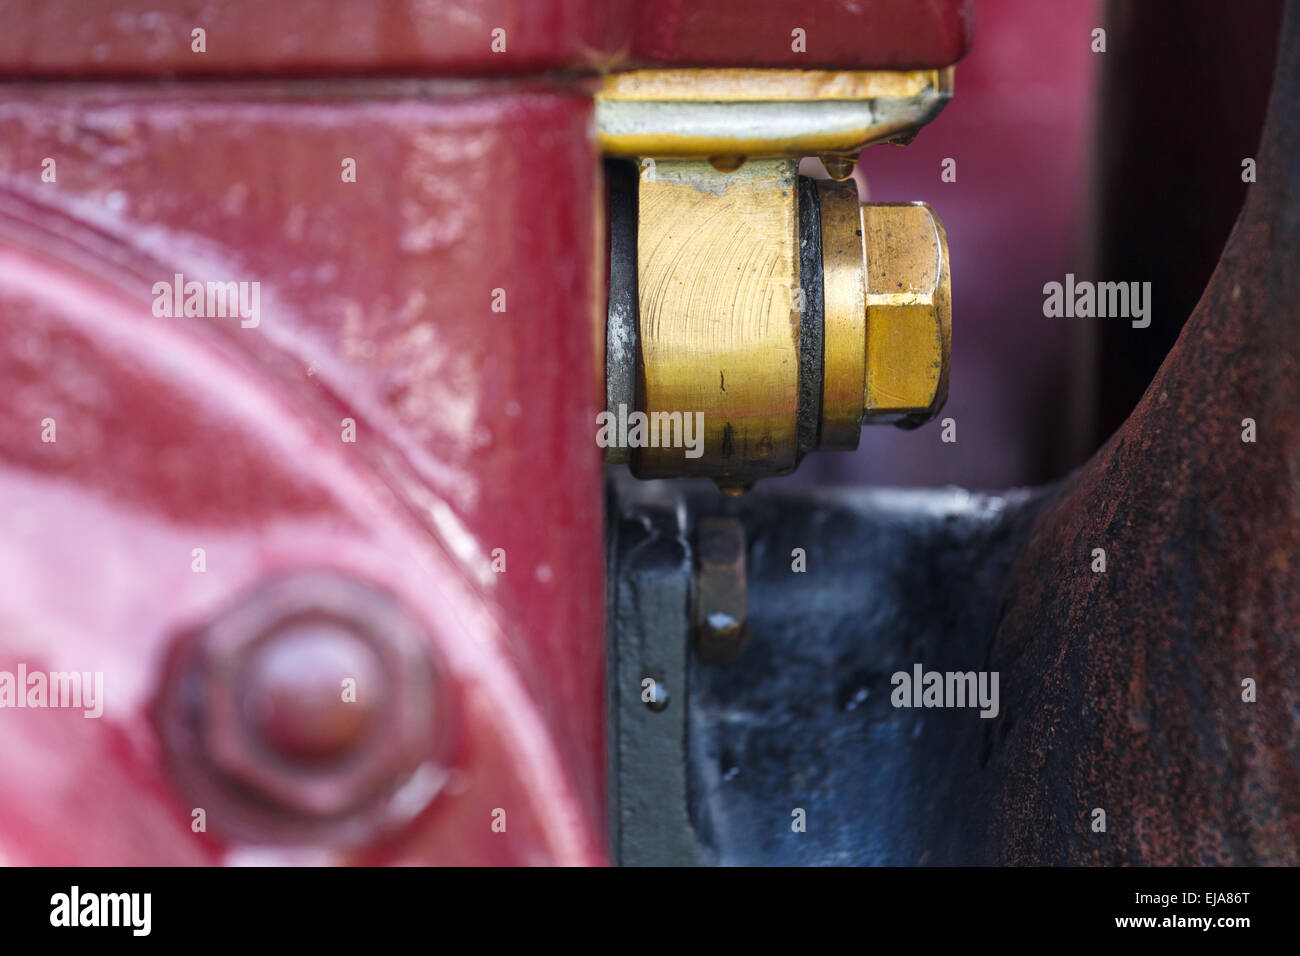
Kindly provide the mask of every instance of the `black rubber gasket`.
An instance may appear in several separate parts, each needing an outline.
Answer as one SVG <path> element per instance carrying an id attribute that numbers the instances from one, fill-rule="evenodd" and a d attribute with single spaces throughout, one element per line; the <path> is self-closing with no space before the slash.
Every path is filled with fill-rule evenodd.
<path id="1" fill-rule="evenodd" d="M 824 363 L 824 297 L 820 207 L 818 191 L 815 181 L 801 175 L 798 179 L 798 213 L 800 256 L 800 287 L 803 293 L 803 307 L 800 313 L 800 347 L 796 463 L 820 444 Z"/>
<path id="2" fill-rule="evenodd" d="M 629 413 L 637 409 L 637 371 L 639 360 L 638 311 L 638 268 L 637 245 L 639 171 L 636 163 L 628 160 L 605 160 L 604 167 L 608 196 L 608 237 L 609 259 L 606 343 L 606 389 L 607 409 L 617 415 L 619 404 L 626 405 Z"/>

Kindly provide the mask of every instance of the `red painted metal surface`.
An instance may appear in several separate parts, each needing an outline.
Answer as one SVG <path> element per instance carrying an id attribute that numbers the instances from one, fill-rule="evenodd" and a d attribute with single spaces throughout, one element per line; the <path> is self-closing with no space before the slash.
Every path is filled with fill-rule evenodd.
<path id="1" fill-rule="evenodd" d="M 183 0 L 161 6 L 152 0 L 120 0 L 91 4 L 75 0 L 0 0 L 0 76 L 116 76 L 298 74 L 501 74 L 564 70 L 581 71 L 639 66 L 747 66 L 815 68 L 902 68 L 947 66 L 963 56 L 970 42 L 970 0 L 679 0 L 340 0 L 306 15 L 299 5 L 233 0 L 217 4 Z M 192 30 L 203 28 L 205 52 L 194 52 Z M 795 49 L 794 30 L 803 30 L 803 50 Z"/>
<path id="2" fill-rule="evenodd" d="M 458 728 L 442 790 L 403 830 L 360 850 L 311 850 L 321 862 L 600 862 L 603 858 L 603 576 L 600 456 L 589 434 L 598 398 L 593 375 L 595 165 L 586 96 L 541 84 L 344 83 L 306 87 L 16 87 L 0 89 L 0 493 L 0 669 L 103 671 L 105 705 L 99 720 L 65 708 L 0 710 L 0 860 L 16 864 L 195 863 L 302 857 L 232 844 L 211 818 L 207 834 L 191 833 L 191 809 L 166 766 L 153 715 L 166 653 L 181 630 L 201 625 L 263 580 L 300 569 L 325 568 L 386 587 L 429 634 L 429 650 L 449 680 Z M 152 285 L 178 273 L 193 281 L 260 281 L 260 323 L 245 329 L 238 318 L 156 317 Z M 342 441 L 342 419 L 356 419 L 356 443 Z M 206 549 L 206 572 L 192 571 L 193 548 Z M 356 183 L 340 176 L 344 158 L 356 159 Z M 494 548 L 505 549 L 506 573 L 491 570 Z M 56 182 L 41 180 L 44 158 L 55 159 Z M 506 833 L 491 829 L 495 808 L 506 810 Z M 55 421 L 55 442 L 42 441 L 45 419 Z"/>
<path id="3" fill-rule="evenodd" d="M 806 0 L 794 4 L 786 0 L 657 0 L 632 2 L 636 15 L 631 57 L 644 64 L 682 66 L 900 69 L 947 66 L 964 56 L 970 44 L 972 21 L 970 0 Z M 803 50 L 795 49 L 794 30 L 803 30 Z"/>

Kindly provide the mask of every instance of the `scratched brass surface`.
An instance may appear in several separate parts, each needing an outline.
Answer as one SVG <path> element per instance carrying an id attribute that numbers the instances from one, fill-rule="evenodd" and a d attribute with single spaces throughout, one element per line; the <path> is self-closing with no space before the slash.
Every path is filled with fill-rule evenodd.
<path id="1" fill-rule="evenodd" d="M 633 455 L 633 471 L 640 477 L 696 475 L 744 481 L 793 469 L 795 461 L 799 366 L 799 320 L 794 293 L 799 284 L 796 165 L 793 161 L 755 161 L 732 173 L 721 173 L 704 162 L 662 160 L 644 168 L 640 191 L 638 251 L 642 394 L 645 412 L 703 413 L 703 454 L 697 458 L 686 457 L 684 448 L 639 448 Z"/>

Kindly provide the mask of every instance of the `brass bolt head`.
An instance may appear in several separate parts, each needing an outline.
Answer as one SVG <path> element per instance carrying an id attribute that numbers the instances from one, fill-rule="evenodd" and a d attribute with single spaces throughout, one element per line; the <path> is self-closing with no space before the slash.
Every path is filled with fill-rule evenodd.
<path id="1" fill-rule="evenodd" d="M 914 425 L 930 420 L 939 412 L 947 399 L 951 337 L 951 290 L 946 231 L 928 204 L 918 203 L 868 203 L 862 205 L 865 262 L 866 360 L 863 422 Z"/>

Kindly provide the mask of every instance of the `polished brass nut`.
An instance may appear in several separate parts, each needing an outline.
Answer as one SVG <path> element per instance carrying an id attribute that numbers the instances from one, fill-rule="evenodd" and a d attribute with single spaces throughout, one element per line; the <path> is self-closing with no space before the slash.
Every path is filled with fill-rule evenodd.
<path id="1" fill-rule="evenodd" d="M 932 418 L 942 407 L 947 397 L 951 330 L 951 297 L 946 232 L 931 208 L 923 203 L 859 203 L 854 183 L 819 182 L 824 280 L 824 365 L 821 449 L 856 449 L 862 423 L 916 425 Z"/>
<path id="2" fill-rule="evenodd" d="M 864 398 L 864 423 L 920 424 L 936 415 L 947 399 L 951 340 L 951 294 L 948 249 L 945 229 L 931 208 L 923 203 L 869 203 L 862 206 L 865 245 L 866 363 Z"/>

